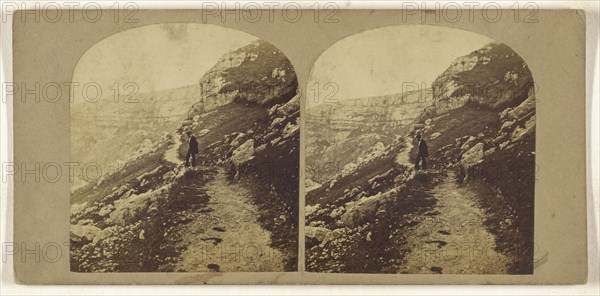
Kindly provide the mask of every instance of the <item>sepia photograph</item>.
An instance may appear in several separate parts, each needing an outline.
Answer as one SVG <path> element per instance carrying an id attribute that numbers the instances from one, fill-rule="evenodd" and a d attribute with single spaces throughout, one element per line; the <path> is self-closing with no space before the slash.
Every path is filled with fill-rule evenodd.
<path id="1" fill-rule="evenodd" d="M 362 284 L 372 293 L 430 293 L 455 284 L 466 294 L 486 294 L 486 285 L 504 285 L 516 293 L 531 293 L 530 285 L 550 285 L 579 294 L 596 283 L 598 242 L 594 229 L 594 161 L 590 99 L 599 93 L 590 84 L 597 19 L 584 3 L 542 8 L 534 3 L 373 3 L 340 2 L 196 3 L 76 3 L 7 4 L 3 6 L 1 81 L 4 104 L 0 104 L 2 147 L 2 249 L 3 291 L 25 292 L 57 285 L 57 294 L 79 293 L 72 285 L 99 291 L 104 284 L 111 295 L 125 285 L 148 286 L 157 295 L 236 284 L 243 293 L 280 285 L 299 293 L 360 293 Z"/>
<path id="2" fill-rule="evenodd" d="M 107 37 L 90 47 L 79 60 L 73 74 L 73 82 L 96 86 L 100 93 L 90 86 L 87 92 L 76 92 L 70 105 L 70 161 L 84 169 L 71 183 L 70 230 L 70 265 L 73 272 L 269 272 L 296 271 L 298 257 L 299 123 L 300 103 L 296 73 L 286 55 L 273 45 L 247 33 L 214 25 L 183 23 L 164 23 L 128 29 Z"/>
<path id="3" fill-rule="evenodd" d="M 337 41 L 321 54 L 312 67 L 307 88 L 316 90 L 307 99 L 305 151 L 306 269 L 310 272 L 420 274 L 533 274 L 533 260 L 536 102 L 533 78 L 526 62 L 508 45 L 480 34 L 441 26 L 412 25 L 384 27 L 361 32 Z"/>

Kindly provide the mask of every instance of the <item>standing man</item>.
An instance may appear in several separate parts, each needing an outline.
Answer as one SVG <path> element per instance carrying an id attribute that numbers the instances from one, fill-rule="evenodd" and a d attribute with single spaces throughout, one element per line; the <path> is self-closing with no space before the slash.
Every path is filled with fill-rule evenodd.
<path id="1" fill-rule="evenodd" d="M 418 153 L 416 159 L 415 167 L 418 171 L 419 167 L 419 163 L 421 162 L 422 164 L 421 168 L 425 170 L 426 168 L 426 158 L 429 156 L 427 143 L 426 143 L 424 139 L 422 139 L 420 134 L 417 134 L 416 140 L 417 138 Z"/>
<path id="2" fill-rule="evenodd" d="M 193 136 L 191 131 L 187 131 L 189 132 L 187 134 L 189 138 L 188 143 L 188 149 L 186 157 L 186 161 L 185 166 L 189 166 L 189 161 L 191 155 L 192 163 L 191 161 L 192 166 L 196 166 L 195 159 L 195 155 L 199 152 L 198 147 L 198 143 L 195 137 Z"/>

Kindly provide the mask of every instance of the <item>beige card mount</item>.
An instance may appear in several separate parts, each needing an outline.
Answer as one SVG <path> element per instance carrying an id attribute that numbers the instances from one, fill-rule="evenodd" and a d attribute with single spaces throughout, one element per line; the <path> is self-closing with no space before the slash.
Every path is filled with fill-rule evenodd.
<path id="1" fill-rule="evenodd" d="M 569 284 L 585 282 L 587 274 L 585 142 L 585 16 L 580 10 L 542 10 L 526 19 L 508 9 L 494 21 L 480 11 L 456 20 L 429 18 L 399 10 L 301 10 L 294 16 L 280 9 L 236 18 L 199 10 L 138 10 L 124 18 L 114 18 L 115 11 L 105 10 L 92 22 L 88 12 L 52 22 L 34 20 L 22 10 L 13 15 L 13 51 L 14 89 L 12 95 L 14 154 L 11 176 L 14 186 L 14 265 L 17 281 L 28 284 Z"/>

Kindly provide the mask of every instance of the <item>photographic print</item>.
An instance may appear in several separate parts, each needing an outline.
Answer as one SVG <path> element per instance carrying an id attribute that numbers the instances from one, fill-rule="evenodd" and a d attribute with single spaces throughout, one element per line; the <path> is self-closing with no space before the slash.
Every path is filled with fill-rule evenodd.
<path id="1" fill-rule="evenodd" d="M 399 3 L 397 9 L 348 3 L 295 3 L 268 4 L 207 3 L 159 6 L 138 2 L 95 6 L 7 5 L 2 36 L 8 59 L 3 65 L 6 119 L 2 128 L 8 149 L 4 159 L 7 228 L 4 254 L 8 277 L 26 285 L 585 285 L 594 269 L 590 233 L 588 123 L 590 89 L 585 82 L 589 72 L 589 11 L 581 9 L 538 9 L 531 2 L 513 6 Z"/>
<path id="2" fill-rule="evenodd" d="M 123 31 L 104 38 L 86 51 L 74 70 L 73 81 L 88 87 L 86 92 L 76 92 L 70 105 L 71 162 L 81 167 L 83 174 L 76 175 L 71 187 L 70 238 L 71 272 L 276 272 L 297 270 L 299 155 L 299 107 L 298 84 L 294 68 L 283 52 L 268 42 L 243 32 L 214 25 L 183 23 L 169 23 L 144 26 Z"/>
<path id="3" fill-rule="evenodd" d="M 306 267 L 309 272 L 439 274 L 532 274 L 534 214 L 536 104 L 533 77 L 525 61 L 508 45 L 480 34 L 441 26 L 412 25 L 385 27 L 364 31 L 342 39 L 323 52 L 312 67 L 307 89 L 316 89 L 307 99 L 305 154 L 306 158 L 306 203 L 305 207 Z"/>

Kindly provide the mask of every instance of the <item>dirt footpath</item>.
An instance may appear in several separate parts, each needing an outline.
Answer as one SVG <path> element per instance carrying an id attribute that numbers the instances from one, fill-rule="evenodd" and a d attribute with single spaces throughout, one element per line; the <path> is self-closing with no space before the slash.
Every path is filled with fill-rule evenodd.
<path id="1" fill-rule="evenodd" d="M 425 213 L 425 219 L 409 233 L 407 246 L 410 250 L 398 272 L 414 274 L 425 273 L 465 274 L 499 274 L 506 273 L 509 260 L 506 256 L 495 251 L 495 237 L 487 231 L 484 225 L 484 214 L 475 201 L 476 194 L 463 187 L 459 187 L 453 175 L 450 175 L 428 192 L 438 201 L 431 211 Z"/>
<path id="2" fill-rule="evenodd" d="M 201 189 L 209 196 L 208 206 L 212 211 L 198 215 L 186 228 L 183 234 L 181 243 L 187 248 L 182 254 L 176 270 L 192 272 L 215 271 L 233 272 L 238 271 L 284 271 L 284 258 L 281 252 L 271 247 L 271 234 L 261 227 L 258 221 L 259 213 L 257 207 L 253 204 L 250 192 L 240 184 L 229 183 L 223 170 L 219 168 L 216 177 Z"/>

